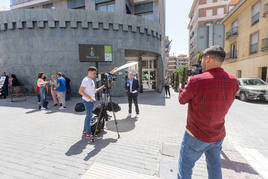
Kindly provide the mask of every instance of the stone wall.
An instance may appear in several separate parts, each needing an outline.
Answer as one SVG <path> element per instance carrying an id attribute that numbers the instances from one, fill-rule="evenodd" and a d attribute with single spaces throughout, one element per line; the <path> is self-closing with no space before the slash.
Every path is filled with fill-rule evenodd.
<path id="1" fill-rule="evenodd" d="M 59 9 L 55 10 L 47 9 L 27 9 L 23 10 L 14 10 L 0 13 L 0 71 L 5 71 L 8 73 L 15 73 L 26 87 L 29 94 L 35 91 L 37 72 L 45 72 L 49 80 L 51 75 L 59 71 L 71 78 L 73 94 L 76 94 L 82 79 L 87 73 L 87 67 L 96 63 L 82 62 L 79 61 L 78 44 L 111 44 L 113 47 L 113 62 L 103 62 L 99 63 L 99 71 L 102 72 L 110 71 L 113 67 L 121 65 L 125 63 L 125 49 L 148 51 L 161 55 L 161 29 L 160 25 L 133 15 L 125 15 L 123 16 L 118 13 L 112 13 L 83 10 L 77 10 Z M 112 91 L 114 96 L 120 96 L 124 95 L 124 77 L 122 76 L 117 81 Z"/>

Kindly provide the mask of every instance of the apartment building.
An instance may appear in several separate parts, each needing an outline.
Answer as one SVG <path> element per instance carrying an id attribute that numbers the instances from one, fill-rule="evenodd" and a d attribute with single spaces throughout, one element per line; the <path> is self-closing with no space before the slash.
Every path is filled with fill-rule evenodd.
<path id="1" fill-rule="evenodd" d="M 230 3 L 235 4 L 235 1 L 225 0 L 194 0 L 189 14 L 190 21 L 188 26 L 189 34 L 189 66 L 190 66 L 196 63 L 196 59 L 199 52 L 213 45 L 219 45 L 224 46 L 224 26 L 220 23 L 221 21 L 229 11 L 229 5 L 234 6 Z"/>
<path id="2" fill-rule="evenodd" d="M 227 54 L 226 60 L 223 66 L 224 69 L 229 72 L 235 74 L 239 78 L 256 78 L 256 77 L 268 82 L 268 74 L 267 70 L 268 66 L 268 12 L 268 0 L 241 0 L 237 6 L 231 10 L 229 14 L 223 19 L 223 23 L 225 26 L 225 50 Z"/>

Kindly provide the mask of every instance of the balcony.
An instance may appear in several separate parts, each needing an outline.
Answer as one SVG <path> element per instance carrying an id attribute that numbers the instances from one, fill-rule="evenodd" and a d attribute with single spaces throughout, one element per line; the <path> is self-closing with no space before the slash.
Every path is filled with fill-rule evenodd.
<path id="1" fill-rule="evenodd" d="M 262 45 L 261 50 L 264 51 L 268 51 L 268 38 L 264 38 L 263 40 L 262 38 Z"/>
<path id="2" fill-rule="evenodd" d="M 268 4 L 267 2 L 264 6 L 264 10 L 263 17 L 268 17 Z"/>
<path id="3" fill-rule="evenodd" d="M 235 27 L 230 30 L 231 31 L 226 32 L 226 38 L 227 40 L 232 38 L 238 36 L 238 27 Z"/>
<path id="4" fill-rule="evenodd" d="M 228 52 L 226 54 L 225 60 L 228 61 L 233 61 L 237 60 L 237 51 L 232 52 L 234 53 Z"/>

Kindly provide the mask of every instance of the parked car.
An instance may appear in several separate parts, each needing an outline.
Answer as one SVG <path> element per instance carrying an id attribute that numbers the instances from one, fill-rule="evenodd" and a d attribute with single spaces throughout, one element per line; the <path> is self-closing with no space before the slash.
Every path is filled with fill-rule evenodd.
<path id="1" fill-rule="evenodd" d="M 262 80 L 257 78 L 239 78 L 238 80 L 240 89 L 239 90 L 236 95 L 238 97 L 243 101 L 252 100 L 257 100 L 268 101 L 268 84 Z"/>

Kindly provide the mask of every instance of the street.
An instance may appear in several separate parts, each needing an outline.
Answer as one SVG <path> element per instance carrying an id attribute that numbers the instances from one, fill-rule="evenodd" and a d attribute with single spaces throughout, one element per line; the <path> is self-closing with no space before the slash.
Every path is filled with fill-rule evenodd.
<path id="1" fill-rule="evenodd" d="M 98 178 L 158 178 L 169 179 L 176 178 L 178 154 L 180 145 L 185 129 L 187 110 L 187 106 L 179 105 L 177 99 L 177 93 L 172 92 L 171 98 L 164 98 L 163 94 L 155 93 L 144 93 L 139 96 L 139 101 L 141 112 L 139 118 L 127 119 L 127 99 L 123 97 L 114 99 L 123 108 L 116 115 L 121 138 L 117 140 L 117 136 L 113 119 L 106 123 L 105 131 L 94 144 L 81 137 L 84 118 L 84 113 L 73 113 L 74 104 L 80 101 L 80 98 L 72 98 L 71 102 L 66 103 L 68 108 L 63 112 L 51 106 L 48 110 L 37 111 L 36 97 L 28 97 L 26 102 L 19 102 L 11 103 L 10 99 L 0 100 L 0 159 L 0 178 Z M 236 100 L 228 114 L 226 121 L 227 136 L 224 142 L 222 156 L 223 178 L 267 178 L 268 140 L 268 103 L 243 102 Z M 208 178 L 204 156 L 197 163 L 193 172 L 193 178 Z"/>

